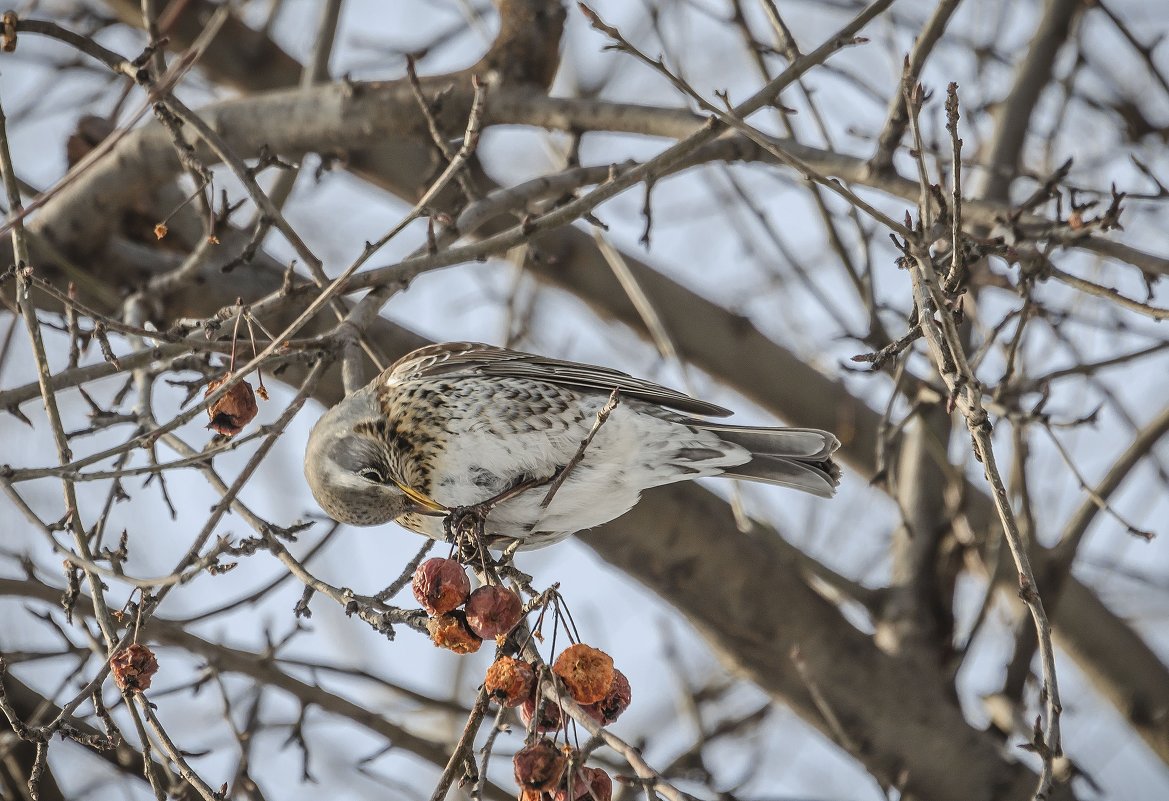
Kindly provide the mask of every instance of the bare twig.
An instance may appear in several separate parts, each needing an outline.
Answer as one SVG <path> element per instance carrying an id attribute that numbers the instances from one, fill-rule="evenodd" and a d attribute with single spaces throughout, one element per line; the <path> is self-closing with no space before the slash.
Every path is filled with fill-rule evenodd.
<path id="1" fill-rule="evenodd" d="M 619 389 L 614 388 L 604 406 L 599 410 L 589 431 L 569 461 L 551 482 L 547 492 L 541 501 L 540 508 L 546 509 L 556 494 L 572 472 L 584 457 L 586 451 L 596 434 L 619 404 Z"/>

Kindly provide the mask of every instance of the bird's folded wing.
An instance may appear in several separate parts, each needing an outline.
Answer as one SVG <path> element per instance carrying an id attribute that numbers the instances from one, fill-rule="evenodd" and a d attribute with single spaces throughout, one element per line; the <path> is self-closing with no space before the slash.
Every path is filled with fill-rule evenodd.
<path id="1" fill-rule="evenodd" d="M 622 395 L 692 414 L 721 417 L 730 416 L 732 412 L 720 406 L 693 398 L 683 393 L 609 368 L 548 358 L 478 343 L 446 343 L 420 349 L 392 366 L 389 371 L 389 380 L 401 382 L 422 378 L 492 377 L 526 379 L 606 394 L 617 388 Z"/>

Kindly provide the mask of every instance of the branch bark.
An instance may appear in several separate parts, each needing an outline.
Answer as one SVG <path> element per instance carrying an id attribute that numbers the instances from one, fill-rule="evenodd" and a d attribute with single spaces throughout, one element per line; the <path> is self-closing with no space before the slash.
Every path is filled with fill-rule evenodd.
<path id="1" fill-rule="evenodd" d="M 790 657 L 795 647 L 854 747 L 851 753 L 886 786 L 899 788 L 906 799 L 1030 799 L 1037 778 L 1030 770 L 1007 759 L 995 737 L 968 725 L 935 664 L 881 652 L 870 637 L 849 625 L 837 608 L 808 587 L 807 578 L 776 530 L 757 524 L 749 535 L 737 532 L 730 508 L 718 497 L 697 487 L 673 485 L 652 490 L 628 515 L 580 537 L 585 543 L 679 609 L 726 658 L 732 670 L 745 672 L 751 680 L 831 738 L 835 735 Z M 1069 787 L 1060 787 L 1052 798 L 1073 798 Z"/>
<path id="2" fill-rule="evenodd" d="M 287 693 L 300 704 L 316 706 L 327 712 L 343 717 L 384 738 L 398 748 L 408 751 L 437 766 L 446 764 L 449 754 L 445 745 L 416 735 L 373 710 L 314 684 L 303 681 L 275 666 L 267 656 L 209 641 L 188 632 L 182 624 L 153 616 L 140 632 L 141 639 L 179 647 L 222 671 L 246 676 L 264 685 L 277 688 Z M 53 605 L 59 604 L 62 591 L 36 581 L 0 578 L 0 596 L 14 596 L 34 599 Z M 507 801 L 513 795 L 489 780 L 486 784 L 487 796 L 498 801 Z M 90 615 L 92 610 L 87 598 L 83 597 L 76 609 Z"/>

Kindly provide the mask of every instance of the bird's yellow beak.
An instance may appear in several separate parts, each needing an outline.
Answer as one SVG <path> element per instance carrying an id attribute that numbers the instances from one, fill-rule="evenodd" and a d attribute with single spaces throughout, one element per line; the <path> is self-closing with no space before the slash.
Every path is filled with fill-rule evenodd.
<path id="1" fill-rule="evenodd" d="M 428 512 L 439 513 L 445 513 L 449 511 L 446 507 L 423 494 L 417 490 L 397 481 L 394 481 L 395 486 L 409 498 Z"/>

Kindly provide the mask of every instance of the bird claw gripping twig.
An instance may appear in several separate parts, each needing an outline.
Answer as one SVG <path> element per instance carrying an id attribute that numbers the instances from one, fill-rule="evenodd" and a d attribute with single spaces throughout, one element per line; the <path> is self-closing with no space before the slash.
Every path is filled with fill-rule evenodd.
<path id="1" fill-rule="evenodd" d="M 467 506 L 450 508 L 442 521 L 446 540 L 456 545 L 461 556 L 465 554 L 468 558 L 477 558 L 486 551 L 484 540 L 484 528 L 487 515 L 493 506 L 488 502 Z"/>

